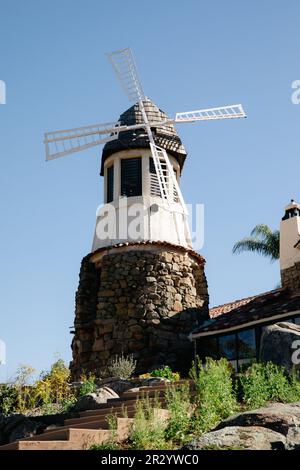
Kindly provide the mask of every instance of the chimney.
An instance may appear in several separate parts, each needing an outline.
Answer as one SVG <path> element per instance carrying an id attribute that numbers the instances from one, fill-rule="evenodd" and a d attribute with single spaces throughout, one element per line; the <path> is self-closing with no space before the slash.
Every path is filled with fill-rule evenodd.
<path id="1" fill-rule="evenodd" d="M 282 287 L 287 287 L 294 291 L 300 290 L 300 205 L 293 200 L 290 203 L 285 209 L 285 213 L 281 221 L 280 228 L 280 264 Z"/>

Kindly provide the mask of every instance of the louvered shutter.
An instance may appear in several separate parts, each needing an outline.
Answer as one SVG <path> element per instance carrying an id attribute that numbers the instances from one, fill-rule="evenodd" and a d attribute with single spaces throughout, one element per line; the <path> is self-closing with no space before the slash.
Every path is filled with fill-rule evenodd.
<path id="1" fill-rule="evenodd" d="M 121 160 L 121 195 L 129 197 L 142 195 L 142 173 L 141 158 L 140 157 L 136 158 L 125 159 Z"/>
<path id="2" fill-rule="evenodd" d="M 113 192 L 114 184 L 114 165 L 112 165 L 108 168 L 107 169 L 107 195 L 106 202 L 108 203 L 112 201 L 113 201 L 113 196 L 114 190 Z"/>

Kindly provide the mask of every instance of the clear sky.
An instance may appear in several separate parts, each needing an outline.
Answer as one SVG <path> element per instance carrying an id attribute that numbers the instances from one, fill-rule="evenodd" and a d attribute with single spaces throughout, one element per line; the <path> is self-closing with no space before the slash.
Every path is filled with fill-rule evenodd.
<path id="1" fill-rule="evenodd" d="M 68 332 L 74 317 L 74 300 L 81 260 L 91 249 L 96 207 L 102 200 L 103 182 L 99 176 L 101 148 L 96 148 L 45 164 L 43 132 L 114 120 L 129 106 L 103 53 L 129 46 L 133 49 L 146 94 L 168 114 L 204 107 L 243 103 L 249 119 L 186 125 L 178 129 L 189 154 L 183 174 L 182 189 L 187 203 L 205 203 L 205 245 L 201 251 L 205 258 L 211 306 L 272 289 L 279 283 L 279 265 L 253 254 L 231 255 L 231 249 L 235 241 L 248 234 L 256 223 L 266 223 L 277 229 L 285 205 L 291 197 L 299 200 L 300 107 L 291 103 L 291 82 L 299 78 L 300 4 L 298 0 L 281 1 L 195 0 L 137 0 L 105 2 L 98 0 L 0 0 L 0 77 L 7 85 L 7 105 L 0 105 L 0 211 L 1 217 L 0 246 L 0 338 L 7 343 L 7 366 L 0 366 L 0 379 L 10 378 L 19 363 L 28 363 L 40 370 L 48 368 L 56 352 L 69 361 L 71 336 Z"/>

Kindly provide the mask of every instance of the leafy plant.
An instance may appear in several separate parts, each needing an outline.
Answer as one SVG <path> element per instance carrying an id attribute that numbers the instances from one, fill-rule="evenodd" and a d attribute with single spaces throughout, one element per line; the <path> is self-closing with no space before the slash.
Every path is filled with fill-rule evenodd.
<path id="1" fill-rule="evenodd" d="M 79 390 L 79 396 L 84 396 L 95 391 L 97 387 L 95 382 L 96 378 L 95 375 L 91 375 L 87 376 L 82 376 L 81 379 L 82 383 Z"/>
<path id="2" fill-rule="evenodd" d="M 109 442 L 104 443 L 100 444 L 95 444 L 90 447 L 89 450 L 94 451 L 113 450 L 120 450 L 120 446 L 118 443 L 109 441 Z"/>
<path id="3" fill-rule="evenodd" d="M 284 368 L 276 365 L 271 362 L 265 363 L 256 363 L 251 365 L 244 373 L 239 375 L 239 386 L 241 390 L 241 400 L 250 408 L 256 408 L 265 404 L 269 401 L 290 402 L 300 400 L 300 384 L 294 371 L 290 374 L 286 374 Z"/>
<path id="4" fill-rule="evenodd" d="M 206 365 L 202 365 L 201 360 L 197 357 L 197 362 L 193 364 L 190 375 L 195 382 L 197 392 L 196 401 L 196 409 L 194 415 L 194 426 L 196 431 L 204 432 L 211 429 L 215 426 L 222 420 L 237 410 L 237 401 L 233 385 L 232 376 L 232 370 L 227 360 L 222 358 L 218 361 L 208 358 L 206 360 Z"/>
<path id="5" fill-rule="evenodd" d="M 14 385 L 2 384 L 0 386 L 0 413 L 2 413 L 6 416 L 12 413 L 14 413 L 18 411 L 19 407 L 19 391 Z"/>
<path id="6" fill-rule="evenodd" d="M 165 433 L 166 440 L 175 440 L 179 444 L 184 444 L 187 440 L 188 435 L 190 434 L 191 422 L 192 408 L 189 385 L 184 384 L 177 388 L 171 386 L 166 389 L 166 399 L 167 407 L 171 414 Z"/>
<path id="7" fill-rule="evenodd" d="M 158 450 L 166 449 L 167 445 L 165 438 L 165 433 L 166 423 L 155 413 L 155 409 L 158 405 L 158 403 L 154 404 L 150 402 L 149 398 L 145 398 L 142 400 L 138 400 L 136 404 L 136 411 L 132 427 L 130 438 L 130 442 L 131 448 L 139 450 L 149 450 L 153 449 Z"/>
<path id="8" fill-rule="evenodd" d="M 136 368 L 137 361 L 135 360 L 134 359 L 132 355 L 125 357 L 122 353 L 120 356 L 116 356 L 107 367 L 109 376 L 118 377 L 121 379 L 126 380 L 130 378 L 133 374 Z"/>
<path id="9" fill-rule="evenodd" d="M 158 377 L 165 378 L 171 381 L 176 381 L 180 380 L 180 374 L 176 372 L 172 372 L 171 368 L 169 366 L 165 366 L 162 368 L 153 370 L 150 374 L 153 377 Z"/>

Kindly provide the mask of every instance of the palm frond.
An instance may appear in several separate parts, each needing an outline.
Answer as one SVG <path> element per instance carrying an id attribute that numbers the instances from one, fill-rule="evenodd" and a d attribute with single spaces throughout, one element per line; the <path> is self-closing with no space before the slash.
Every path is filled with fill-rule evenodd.
<path id="1" fill-rule="evenodd" d="M 268 225 L 264 224 L 257 224 L 253 229 L 251 232 L 250 236 L 258 236 L 267 237 L 273 234 L 273 233 L 271 229 Z"/>
<path id="2" fill-rule="evenodd" d="M 251 237 L 246 237 L 241 240 L 235 244 L 232 251 L 236 254 L 246 251 L 256 252 L 265 256 L 269 257 L 273 261 L 279 259 L 279 240 L 280 234 L 278 230 L 272 231 L 267 225 L 263 224 L 259 224 L 254 227 L 251 233 Z"/>

